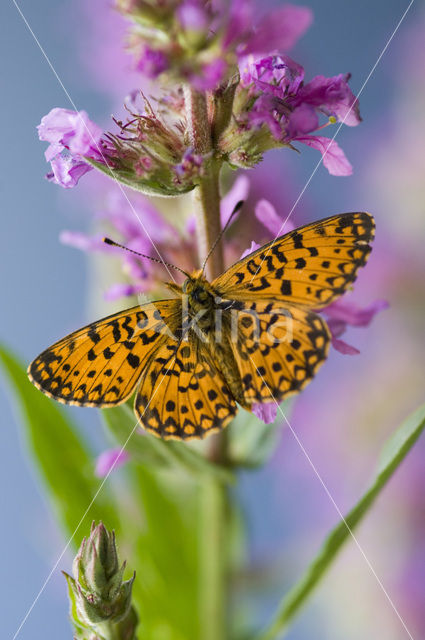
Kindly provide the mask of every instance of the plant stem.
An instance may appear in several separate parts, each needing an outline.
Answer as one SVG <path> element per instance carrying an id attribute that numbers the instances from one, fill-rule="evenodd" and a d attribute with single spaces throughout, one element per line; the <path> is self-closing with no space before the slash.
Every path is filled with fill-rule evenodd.
<path id="1" fill-rule="evenodd" d="M 186 113 L 190 142 L 195 152 L 203 156 L 203 163 L 204 175 L 199 179 L 199 183 L 193 193 L 194 203 L 196 212 L 199 259 L 202 264 L 221 230 L 220 211 L 220 193 L 219 186 L 220 164 L 214 157 L 211 129 L 208 114 L 206 93 L 199 92 L 190 87 L 185 87 L 185 95 Z M 224 268 L 222 247 L 220 243 L 215 249 L 208 262 L 206 268 L 207 278 L 212 279 L 221 274 Z"/>
<path id="2" fill-rule="evenodd" d="M 201 630 L 200 639 L 205 640 L 224 640 L 227 636 L 226 630 L 227 612 L 227 570 L 226 517 L 226 510 L 227 498 L 225 485 L 208 473 L 201 480 L 200 490 L 201 492 L 199 545 L 200 555 L 200 610 Z"/>
<path id="3" fill-rule="evenodd" d="M 226 521 L 227 489 L 225 484 L 210 474 L 205 474 L 200 485 L 201 506 L 200 511 L 200 617 L 201 624 L 200 637 L 204 640 L 221 640 L 226 637 L 227 577 L 228 563 L 226 553 Z M 203 156 L 203 173 L 194 192 L 194 203 L 196 211 L 198 248 L 200 264 L 202 264 L 221 231 L 219 177 L 220 179 L 220 163 L 214 156 L 211 124 L 209 120 L 207 97 L 206 92 L 199 92 L 188 85 L 185 89 L 185 104 L 189 138 L 195 153 Z M 227 440 L 224 431 L 210 438 L 209 458 L 214 462 L 226 461 Z M 206 266 L 207 277 L 211 280 L 221 274 L 224 268 L 222 245 L 218 243 Z"/>

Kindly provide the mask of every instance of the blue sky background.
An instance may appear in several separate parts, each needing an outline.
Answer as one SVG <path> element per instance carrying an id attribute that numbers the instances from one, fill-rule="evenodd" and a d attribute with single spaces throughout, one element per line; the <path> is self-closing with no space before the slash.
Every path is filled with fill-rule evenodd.
<path id="1" fill-rule="evenodd" d="M 67 98 L 12 2 L 7 0 L 0 5 L 0 59 L 2 94 L 0 105 L 1 119 L 0 190 L 3 227 L 0 263 L 2 302 L 0 338 L 27 361 L 47 345 L 87 320 L 86 304 L 87 286 L 85 256 L 61 245 L 57 237 L 64 226 L 78 228 L 74 215 L 84 220 L 84 205 L 76 194 L 57 189 L 42 178 L 47 168 L 43 157 L 44 145 L 38 141 L 35 128 L 42 116 L 54 106 L 70 107 Z M 2 383 L 0 399 L 2 462 L 0 469 L 2 528 L 2 578 L 0 582 L 0 602 L 7 605 L 2 621 L 2 638 L 12 637 L 63 547 L 63 543 L 20 435 L 8 388 Z M 349 70 L 353 73 L 352 88 L 358 91 L 408 4 L 403 0 L 348 1 L 314 0 L 307 4 L 314 10 L 315 22 L 292 55 L 307 68 L 309 77 L 319 73 L 330 75 Z M 81 25 L 77 6 L 72 17 L 68 1 L 60 0 L 21 0 L 20 7 L 77 106 L 86 109 L 94 121 L 105 121 L 112 108 L 111 99 L 95 88 L 76 53 Z M 357 171 L 370 151 L 369 145 L 380 131 L 384 137 L 390 105 L 397 99 L 397 86 L 392 81 L 394 68 L 398 65 L 398 47 L 403 34 L 417 19 L 420 3 L 416 3 L 360 98 L 364 120 L 361 136 L 347 128 L 337 137 Z M 20 633 L 20 640 L 70 637 L 64 579 L 57 570 Z M 368 208 L 363 193 L 354 191 L 351 180 L 330 177 L 321 167 L 309 187 L 305 202 L 317 218 L 339 211 Z M 302 186 L 317 161 L 316 153 L 306 151 L 297 161 L 297 181 Z M 95 442 L 98 422 L 80 410 L 77 416 Z M 70 569 L 70 558 L 65 556 L 59 568 Z M 268 489 L 259 482 L 256 490 L 262 496 Z M 305 637 L 301 627 L 291 638 Z M 268 536 L 258 523 L 258 536 Z M 272 153 L 267 162 L 279 162 Z"/>

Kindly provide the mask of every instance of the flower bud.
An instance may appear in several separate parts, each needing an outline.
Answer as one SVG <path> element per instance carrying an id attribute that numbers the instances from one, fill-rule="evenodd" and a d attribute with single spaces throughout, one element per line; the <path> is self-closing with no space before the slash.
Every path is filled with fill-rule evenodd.
<path id="1" fill-rule="evenodd" d="M 73 564 L 73 571 L 74 577 L 64 573 L 67 580 L 71 605 L 71 619 L 76 630 L 81 629 L 90 629 L 95 635 L 85 634 L 80 637 L 92 639 L 97 638 L 96 631 L 102 638 L 105 634 L 105 629 L 109 625 L 119 625 L 128 632 L 121 637 L 131 639 L 134 635 L 131 629 L 135 630 L 137 622 L 137 616 L 131 606 L 131 599 L 132 587 L 135 575 L 128 581 L 123 581 L 125 562 L 120 566 L 116 549 L 114 532 L 108 532 L 101 522 L 97 527 L 93 522 L 89 538 L 84 538 Z M 118 638 L 122 635 L 113 635 Z"/>

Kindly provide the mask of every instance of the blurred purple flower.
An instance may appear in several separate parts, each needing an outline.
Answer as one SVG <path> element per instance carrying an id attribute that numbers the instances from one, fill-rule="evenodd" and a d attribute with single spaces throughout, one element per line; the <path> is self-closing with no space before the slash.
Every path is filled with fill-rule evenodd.
<path id="1" fill-rule="evenodd" d="M 153 49 L 147 45 L 144 46 L 137 64 L 137 70 L 143 73 L 148 78 L 154 79 L 169 68 L 169 62 L 167 57 L 163 51 Z"/>
<path id="2" fill-rule="evenodd" d="M 309 9 L 288 4 L 269 13 L 259 21 L 255 17 L 252 3 L 248 0 L 215 0 L 209 4 L 198 0 L 184 0 L 168 7 L 168 21 L 158 22 L 157 29 L 145 29 L 142 34 L 136 30 L 133 35 L 133 43 L 137 59 L 137 68 L 150 77 L 156 77 L 164 71 L 172 70 L 181 79 L 188 79 L 198 90 L 213 90 L 226 76 L 229 70 L 233 68 L 248 55 L 268 53 L 277 50 L 289 50 L 304 33 L 312 22 L 312 13 Z M 164 28 L 161 24 L 167 24 L 168 28 L 179 34 L 180 38 L 162 38 L 157 35 Z M 124 10 L 131 18 L 133 10 L 130 5 Z"/>
<path id="3" fill-rule="evenodd" d="M 37 128 L 40 140 L 50 142 L 45 154 L 46 160 L 51 162 L 52 170 L 46 177 L 51 181 L 68 188 L 75 186 L 78 182 L 81 176 L 92 169 L 84 160 L 85 156 L 102 162 L 100 143 L 102 135 L 102 129 L 92 122 L 85 111 L 78 112 L 60 108 L 53 108 L 41 121 Z"/>
<path id="4" fill-rule="evenodd" d="M 284 220 L 278 215 L 273 205 L 267 199 L 261 199 L 257 204 L 255 208 L 255 216 L 267 230 L 271 233 L 273 238 L 292 231 L 295 227 L 290 219 Z"/>
<path id="5" fill-rule="evenodd" d="M 241 260 L 255 251 L 260 248 L 261 245 L 260 245 L 254 241 L 252 241 L 251 244 L 251 246 L 245 250 L 243 252 L 240 257 Z"/>
<path id="6" fill-rule="evenodd" d="M 257 416 L 260 420 L 266 424 L 271 424 L 276 420 L 277 412 L 278 405 L 274 402 L 270 403 L 256 404 L 252 405 L 252 413 Z"/>
<path id="7" fill-rule="evenodd" d="M 111 472 L 116 470 L 124 465 L 130 458 L 129 454 L 125 451 L 117 448 L 118 449 L 112 449 L 106 450 L 99 455 L 96 461 L 95 470 L 95 474 L 99 477 L 105 477 Z"/>
<path id="8" fill-rule="evenodd" d="M 379 312 L 389 307 L 389 303 L 384 300 L 377 300 L 366 307 L 362 308 L 342 300 L 337 300 L 321 311 L 326 317 L 332 338 L 332 344 L 335 349 L 341 353 L 347 355 L 355 355 L 360 353 L 356 348 L 339 339 L 342 334 L 346 332 L 347 326 L 366 327 L 370 324 L 374 316 Z"/>
<path id="9" fill-rule="evenodd" d="M 295 45 L 298 40 L 306 31 L 312 23 L 313 16 L 312 11 L 308 8 L 287 4 L 280 8 L 270 12 L 263 18 L 259 22 L 246 39 L 245 46 L 241 49 L 243 54 L 261 53 L 270 52 L 275 50 L 288 51 Z"/>

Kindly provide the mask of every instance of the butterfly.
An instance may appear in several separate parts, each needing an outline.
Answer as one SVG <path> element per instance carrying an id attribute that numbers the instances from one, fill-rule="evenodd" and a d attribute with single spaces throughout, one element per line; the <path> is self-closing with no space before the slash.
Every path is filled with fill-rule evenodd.
<path id="1" fill-rule="evenodd" d="M 127 401 L 136 389 L 134 407 L 136 416 L 146 430 L 162 438 L 186 439 L 201 438 L 225 427 L 237 413 L 237 404 L 250 411 L 258 403 L 279 402 L 303 389 L 326 359 L 330 342 L 330 332 L 324 319 L 317 312 L 342 295 L 355 280 L 358 269 L 366 263 L 374 235 L 374 219 L 368 213 L 356 212 L 336 215 L 296 229 L 259 248 L 237 262 L 212 282 L 208 282 L 202 269 L 188 275 L 182 286 L 168 283 L 176 297 L 137 305 L 92 323 L 72 333 L 44 351 L 29 365 L 28 374 L 35 386 L 48 396 L 64 403 L 102 408 L 113 407 Z"/>

